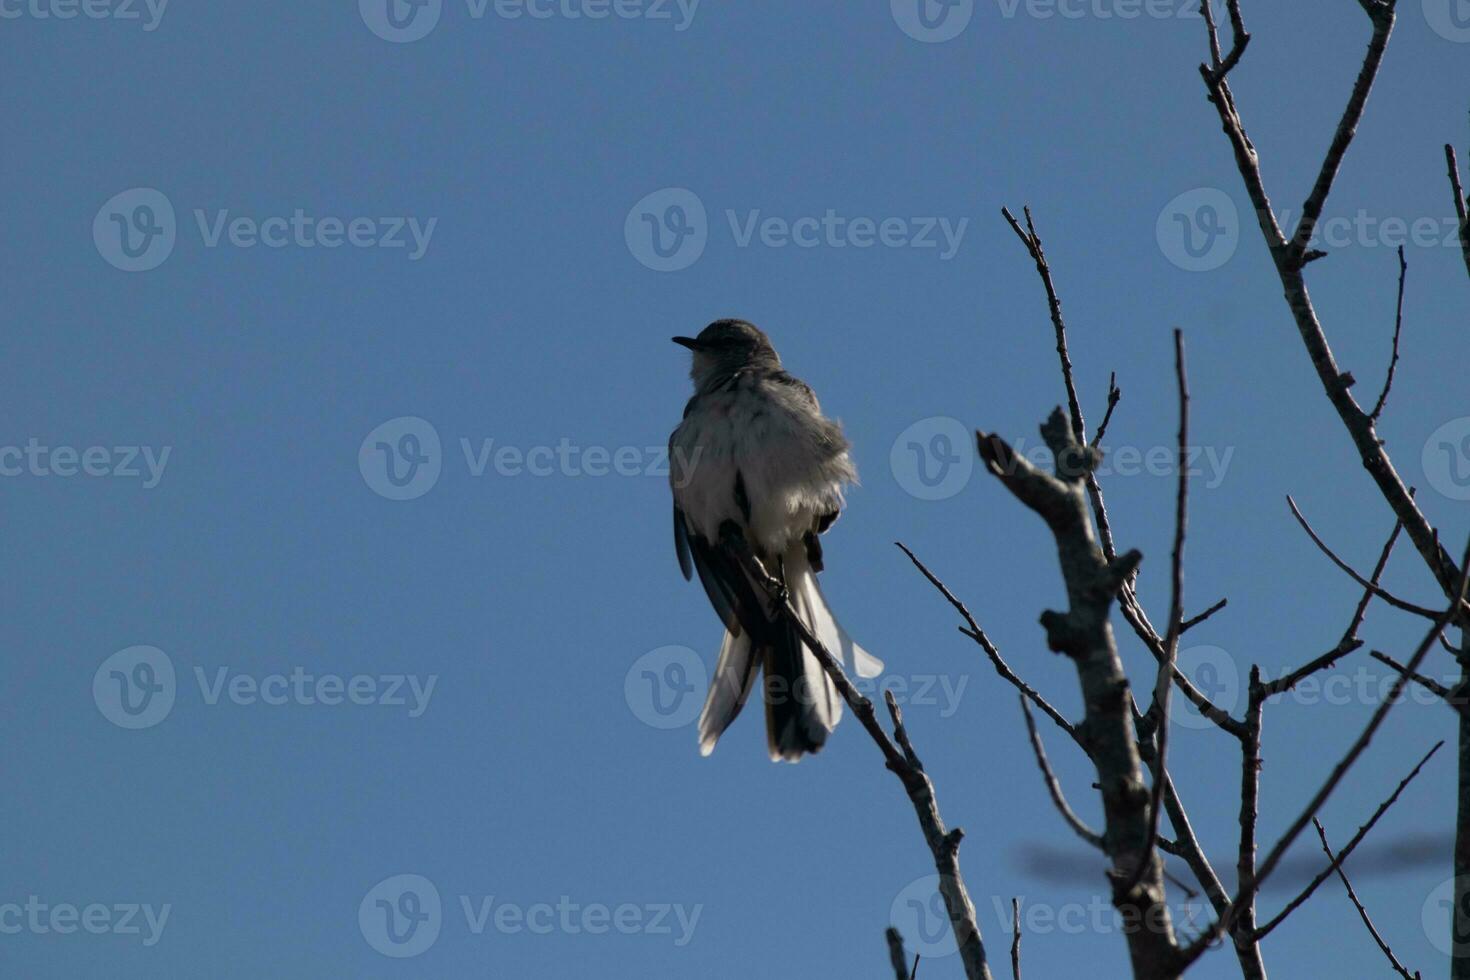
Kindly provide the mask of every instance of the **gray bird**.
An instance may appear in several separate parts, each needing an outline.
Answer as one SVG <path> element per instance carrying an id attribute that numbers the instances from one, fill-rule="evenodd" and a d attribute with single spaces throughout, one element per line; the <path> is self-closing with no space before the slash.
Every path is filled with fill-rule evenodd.
<path id="1" fill-rule="evenodd" d="M 798 761 L 804 754 L 818 752 L 842 716 L 841 696 L 791 624 L 775 612 L 771 596 L 747 575 L 724 541 L 727 523 L 738 529 L 767 572 L 783 582 L 798 616 L 827 649 L 863 677 L 877 677 L 884 665 L 853 642 L 832 614 L 815 577 L 823 566 L 819 536 L 831 527 L 844 505 L 844 488 L 858 479 L 841 426 L 823 415 L 811 387 L 787 373 L 765 333 L 746 321 L 727 319 L 712 323 L 695 338 L 673 337 L 673 341 L 693 351 L 691 375 L 696 390 L 670 440 L 675 548 L 686 581 L 695 570 L 726 631 L 698 729 L 701 755 L 707 755 L 747 701 L 758 672 L 763 670 L 768 746 L 772 760 Z"/>

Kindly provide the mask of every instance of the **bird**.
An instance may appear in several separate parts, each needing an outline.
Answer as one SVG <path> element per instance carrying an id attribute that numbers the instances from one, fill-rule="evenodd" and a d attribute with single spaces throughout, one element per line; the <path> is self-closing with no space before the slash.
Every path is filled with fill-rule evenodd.
<path id="1" fill-rule="evenodd" d="M 726 630 L 697 729 L 701 755 L 708 756 L 748 700 L 758 673 L 763 672 L 767 743 L 771 760 L 794 762 L 819 751 L 841 718 L 842 700 L 836 686 L 763 584 L 752 579 L 728 535 L 738 534 L 767 574 L 781 583 L 792 607 L 815 638 L 861 677 L 878 677 L 884 665 L 852 640 L 832 613 L 815 576 L 824 568 L 820 536 L 831 528 L 845 505 L 845 489 L 859 479 L 841 425 L 823 415 L 813 390 L 786 370 L 765 332 L 743 319 L 721 319 L 707 325 L 696 337 L 674 336 L 673 342 L 691 350 L 694 392 L 669 443 L 675 550 L 685 580 L 697 575 Z"/>

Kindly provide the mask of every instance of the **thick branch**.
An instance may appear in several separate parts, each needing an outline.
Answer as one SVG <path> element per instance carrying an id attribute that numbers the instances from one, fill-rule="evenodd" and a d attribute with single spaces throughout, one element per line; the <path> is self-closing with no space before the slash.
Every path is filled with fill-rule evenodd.
<path id="1" fill-rule="evenodd" d="M 1376 433 L 1372 418 L 1359 406 L 1349 390 L 1350 380 L 1337 366 L 1302 276 L 1307 244 L 1363 111 L 1393 26 L 1393 5 L 1379 0 L 1359 0 L 1373 19 L 1373 36 L 1357 80 L 1291 243 L 1286 242 L 1276 221 L 1261 176 L 1258 157 L 1247 136 L 1224 75 L 1203 64 L 1199 69 L 1235 154 L 1236 165 L 1250 197 L 1301 338 L 1325 392 L 1352 439 L 1365 466 L 1443 591 L 1450 593 L 1459 575 L 1449 555 L 1440 547 L 1430 524 L 1413 500 Z M 1210 25 L 1212 49 L 1219 50 Z"/>
<path id="2" fill-rule="evenodd" d="M 1143 924 L 1127 935 L 1134 972 L 1141 977 L 1169 977 L 1178 954 L 1164 893 L 1161 863 L 1150 847 L 1148 797 L 1133 728 L 1129 689 L 1109 623 L 1109 610 L 1120 588 L 1142 558 L 1136 550 L 1107 561 L 1093 535 L 1083 485 L 1086 474 L 1097 462 L 1097 452 L 1076 437 L 1061 409 L 1056 409 L 1042 427 L 1042 435 L 1055 458 L 1055 474 L 1046 474 L 1015 453 L 1000 437 L 977 432 L 977 449 L 990 472 L 1019 500 L 1043 518 L 1053 533 L 1070 606 L 1066 612 L 1047 611 L 1040 616 L 1050 649 L 1067 654 L 1076 665 L 1086 707 L 1085 732 L 1101 792 L 1106 828 L 1104 836 L 1112 864 L 1113 902 L 1127 920 Z M 1126 887 L 1141 862 L 1149 865 L 1136 884 Z"/>

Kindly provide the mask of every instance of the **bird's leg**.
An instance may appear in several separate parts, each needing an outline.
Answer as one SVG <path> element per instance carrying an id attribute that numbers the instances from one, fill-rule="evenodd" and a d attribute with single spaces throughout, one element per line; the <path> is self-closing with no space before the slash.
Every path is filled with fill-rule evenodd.
<path id="1" fill-rule="evenodd" d="M 754 552 L 739 526 L 732 520 L 726 520 L 721 524 L 720 532 L 722 545 L 744 560 L 755 571 L 761 576 L 758 582 L 773 598 L 777 605 L 784 605 L 789 599 L 789 593 L 784 580 L 784 568 L 780 567 L 780 559 L 778 558 L 779 577 L 773 577 L 766 569 L 765 564 Z"/>

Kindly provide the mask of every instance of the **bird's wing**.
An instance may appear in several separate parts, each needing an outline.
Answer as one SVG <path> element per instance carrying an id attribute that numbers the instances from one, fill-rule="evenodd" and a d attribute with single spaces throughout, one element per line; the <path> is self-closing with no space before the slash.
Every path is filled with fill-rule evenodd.
<path id="1" fill-rule="evenodd" d="M 691 580 L 693 572 L 688 535 L 683 512 L 676 503 L 673 508 L 673 524 L 675 548 L 681 572 L 686 581 Z"/>

